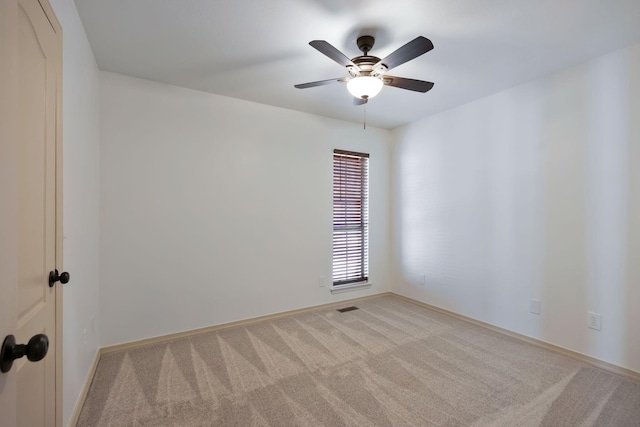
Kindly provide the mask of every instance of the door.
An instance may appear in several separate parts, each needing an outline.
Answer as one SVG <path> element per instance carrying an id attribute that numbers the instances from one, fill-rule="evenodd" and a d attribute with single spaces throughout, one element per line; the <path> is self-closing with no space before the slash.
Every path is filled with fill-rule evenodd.
<path id="1" fill-rule="evenodd" d="M 60 343 L 58 317 L 61 294 L 59 281 L 53 288 L 49 286 L 49 272 L 61 265 L 60 170 L 60 166 L 61 30 L 49 4 L 44 0 L 10 0 L 16 5 L 8 10 L 15 21 L 10 23 L 15 32 L 9 40 L 16 44 L 16 48 L 0 60 L 14 64 L 9 79 L 16 82 L 12 100 L 14 145 L 9 149 L 15 160 L 13 199 L 15 205 L 8 221 L 13 221 L 16 233 L 14 238 L 15 272 L 13 283 L 3 282 L 3 288 L 15 287 L 14 309 L 15 327 L 12 332 L 18 344 L 26 344 L 35 334 L 45 334 L 49 341 L 49 349 L 45 358 L 37 362 L 29 362 L 26 357 L 15 360 L 11 370 L 2 376 L 15 376 L 15 385 L 0 389 L 2 399 L 15 399 L 15 425 L 34 427 L 60 425 L 61 417 L 56 398 L 60 399 L 59 369 Z"/>

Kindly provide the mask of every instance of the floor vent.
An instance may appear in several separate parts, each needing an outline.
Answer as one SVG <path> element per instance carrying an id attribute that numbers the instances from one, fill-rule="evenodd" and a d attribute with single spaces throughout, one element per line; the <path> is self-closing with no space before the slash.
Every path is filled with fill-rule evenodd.
<path id="1" fill-rule="evenodd" d="M 340 308 L 342 309 L 337 309 L 337 311 L 342 313 L 351 311 L 356 310 L 360 309 L 359 308 L 355 306 L 349 306 L 351 307 Z"/>

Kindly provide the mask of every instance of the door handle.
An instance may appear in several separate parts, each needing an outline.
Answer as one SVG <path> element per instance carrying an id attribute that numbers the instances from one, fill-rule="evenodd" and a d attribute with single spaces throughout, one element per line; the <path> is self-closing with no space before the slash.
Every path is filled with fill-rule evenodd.
<path id="1" fill-rule="evenodd" d="M 68 283 L 70 279 L 70 275 L 68 272 L 64 272 L 60 274 L 59 273 L 57 269 L 54 269 L 56 270 L 50 272 L 49 277 L 49 287 L 53 287 L 57 281 L 59 281 L 63 284 L 64 284 Z"/>
<path id="2" fill-rule="evenodd" d="M 32 337 L 27 344 L 16 344 L 15 337 L 11 335 L 6 336 L 0 351 L 0 371 L 4 373 L 8 372 L 11 368 L 14 360 L 22 357 L 26 355 L 28 360 L 34 362 L 42 360 L 47 355 L 49 344 L 49 340 L 47 336 L 43 334 L 37 334 Z"/>

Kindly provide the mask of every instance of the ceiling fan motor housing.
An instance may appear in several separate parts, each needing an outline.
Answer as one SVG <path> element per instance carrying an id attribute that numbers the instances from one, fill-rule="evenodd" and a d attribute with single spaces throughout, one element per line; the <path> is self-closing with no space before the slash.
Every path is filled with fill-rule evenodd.
<path id="1" fill-rule="evenodd" d="M 364 76 L 379 77 L 386 71 L 386 67 L 380 63 L 380 58 L 373 56 L 369 56 L 368 53 L 375 44 L 375 40 L 373 36 L 366 35 L 358 37 L 357 42 L 358 47 L 364 54 L 351 59 L 351 62 L 357 66 L 355 67 L 351 66 L 347 66 L 348 72 L 354 77 Z"/>
<path id="2" fill-rule="evenodd" d="M 362 55 L 352 59 L 352 61 L 358 68 L 351 67 L 347 67 L 348 71 L 353 77 L 362 76 L 366 76 L 379 77 L 384 74 L 387 69 L 385 65 L 380 63 L 380 58 L 374 56 Z"/>

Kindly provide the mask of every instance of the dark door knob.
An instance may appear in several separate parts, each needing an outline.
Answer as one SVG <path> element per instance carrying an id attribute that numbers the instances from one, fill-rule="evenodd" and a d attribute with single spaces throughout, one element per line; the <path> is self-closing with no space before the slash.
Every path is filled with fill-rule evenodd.
<path id="1" fill-rule="evenodd" d="M 0 352 L 0 371 L 4 373 L 8 372 L 11 368 L 14 360 L 22 357 L 26 355 L 28 360 L 34 362 L 42 360 L 46 355 L 48 351 L 49 343 L 48 337 L 43 334 L 37 334 L 32 337 L 27 344 L 16 344 L 15 337 L 12 335 L 8 335 L 3 342 Z"/>
<path id="2" fill-rule="evenodd" d="M 70 279 L 70 275 L 68 272 L 64 272 L 60 274 L 59 273 L 57 269 L 54 269 L 56 270 L 50 272 L 49 279 L 49 287 L 53 287 L 56 282 L 59 281 L 63 284 L 64 284 L 68 283 Z"/>

